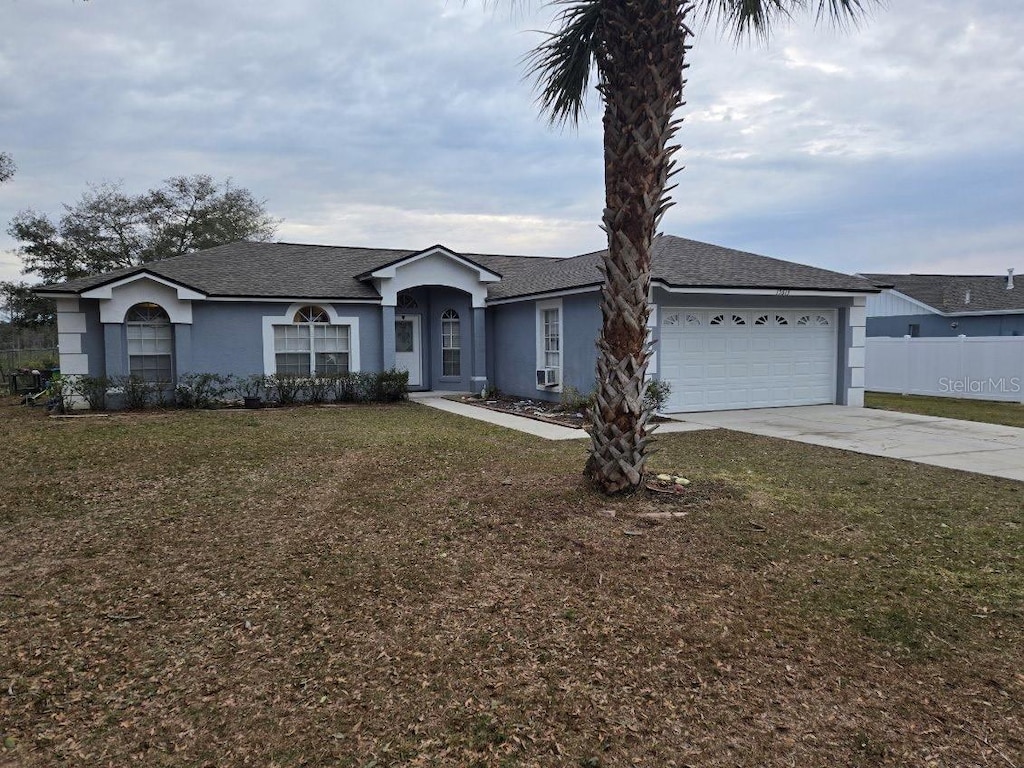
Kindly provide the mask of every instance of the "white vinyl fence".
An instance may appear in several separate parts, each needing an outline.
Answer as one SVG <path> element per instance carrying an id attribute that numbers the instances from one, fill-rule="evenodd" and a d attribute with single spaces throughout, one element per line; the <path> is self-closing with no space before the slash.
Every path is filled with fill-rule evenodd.
<path id="1" fill-rule="evenodd" d="M 1024 403 L 1024 337 L 961 337 L 952 338 L 893 338 L 871 337 L 866 340 L 865 388 L 871 391 L 1020 402 Z"/>

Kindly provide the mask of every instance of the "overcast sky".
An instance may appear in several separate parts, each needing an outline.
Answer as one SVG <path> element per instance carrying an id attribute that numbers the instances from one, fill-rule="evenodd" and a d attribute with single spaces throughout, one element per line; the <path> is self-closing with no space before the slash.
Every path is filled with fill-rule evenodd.
<path id="1" fill-rule="evenodd" d="M 481 0 L 216 0 L 0 0 L 0 149 L 12 154 L 19 172 L 0 188 L 1 229 L 23 207 L 58 214 L 62 202 L 76 202 L 90 181 L 123 180 L 128 191 L 144 191 L 172 175 L 207 173 L 248 188 L 283 220 L 277 237 L 283 241 L 418 249 L 439 242 L 462 251 L 568 256 L 604 246 L 598 225 L 603 202 L 600 113 L 595 103 L 578 131 L 552 129 L 537 114 L 531 83 L 524 81 L 521 60 L 550 21 L 550 7 L 519 13 L 484 10 Z M 854 31 L 835 32 L 799 17 L 766 46 L 736 45 L 714 28 L 700 30 L 691 55 L 676 202 L 661 226 L 664 232 L 843 271 L 1000 272 L 1024 265 L 1024 16 L 1019 0 L 892 0 Z M 13 240 L 0 233 L 0 280 L 19 276 Z"/>

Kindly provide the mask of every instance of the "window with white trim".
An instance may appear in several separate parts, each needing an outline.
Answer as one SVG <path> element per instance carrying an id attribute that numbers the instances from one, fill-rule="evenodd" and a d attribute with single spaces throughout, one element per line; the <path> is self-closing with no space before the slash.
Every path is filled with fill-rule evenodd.
<path id="1" fill-rule="evenodd" d="M 442 350 L 442 377 L 461 377 L 461 346 L 460 319 L 458 313 L 453 309 L 446 309 L 441 316 Z"/>
<path id="2" fill-rule="evenodd" d="M 173 330 L 167 312 L 156 303 L 139 303 L 130 308 L 125 316 L 129 369 L 129 373 L 147 382 L 160 383 L 171 383 L 172 377 Z"/>
<path id="3" fill-rule="evenodd" d="M 552 369 L 556 371 L 555 379 L 558 383 L 555 388 L 561 387 L 563 367 L 562 351 L 563 347 L 562 328 L 562 303 L 560 299 L 537 303 L 537 369 Z M 537 388 L 542 389 L 550 388 L 539 383 Z"/>
<path id="4" fill-rule="evenodd" d="M 544 366 L 550 368 L 561 368 L 561 344 L 560 313 L 559 309 L 544 309 L 542 314 L 544 349 Z"/>
<path id="5" fill-rule="evenodd" d="M 348 372 L 351 340 L 349 325 L 331 325 L 328 313 L 321 307 L 310 305 L 301 307 L 294 315 L 292 324 L 273 325 L 275 372 L 280 375 L 308 376 L 313 375 L 336 375 Z"/>

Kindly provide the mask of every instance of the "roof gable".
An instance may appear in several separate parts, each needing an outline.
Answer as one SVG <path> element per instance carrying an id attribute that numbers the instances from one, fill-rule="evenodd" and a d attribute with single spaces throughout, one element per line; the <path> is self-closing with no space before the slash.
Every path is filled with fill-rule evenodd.
<path id="1" fill-rule="evenodd" d="M 205 298 L 205 294 L 179 282 L 165 278 L 146 269 L 141 269 L 138 271 L 125 277 L 116 277 L 91 288 L 82 291 L 80 295 L 84 298 L 107 299 L 112 298 L 114 290 L 140 281 L 148 280 L 162 285 L 175 291 L 179 300 L 199 300 Z"/>
<path id="2" fill-rule="evenodd" d="M 356 279 L 363 280 L 371 278 L 380 279 L 395 278 L 398 270 L 424 260 L 439 256 L 471 270 L 476 272 L 479 280 L 486 283 L 501 281 L 501 275 L 492 271 L 469 258 L 438 244 L 424 250 L 407 255 L 389 263 L 382 265 L 371 271 L 356 276 Z"/>

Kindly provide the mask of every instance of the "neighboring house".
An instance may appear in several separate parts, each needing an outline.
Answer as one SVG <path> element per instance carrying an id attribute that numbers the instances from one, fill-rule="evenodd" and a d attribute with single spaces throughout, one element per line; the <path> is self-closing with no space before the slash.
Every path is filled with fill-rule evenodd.
<path id="1" fill-rule="evenodd" d="M 1024 335 L 1024 286 L 1014 284 L 1013 270 L 1008 270 L 1008 276 L 887 274 L 866 274 L 860 275 L 885 290 L 869 298 L 867 305 L 867 336 L 903 337 L 1014 336 Z"/>
<path id="2" fill-rule="evenodd" d="M 407 369 L 412 389 L 479 391 L 488 384 L 510 394 L 553 400 L 569 385 L 583 392 L 593 389 L 596 339 L 600 332 L 600 252 L 563 259 L 457 253 L 440 245 L 417 251 L 239 242 L 188 255 L 41 288 L 37 292 L 56 299 L 62 373 L 112 377 L 134 373 L 156 381 L 168 381 L 187 372 L 311 374 Z M 668 412 L 828 403 L 863 404 L 865 303 L 878 289 L 861 278 L 665 235 L 654 241 L 651 330 L 655 351 L 649 374 L 672 383 Z"/>

